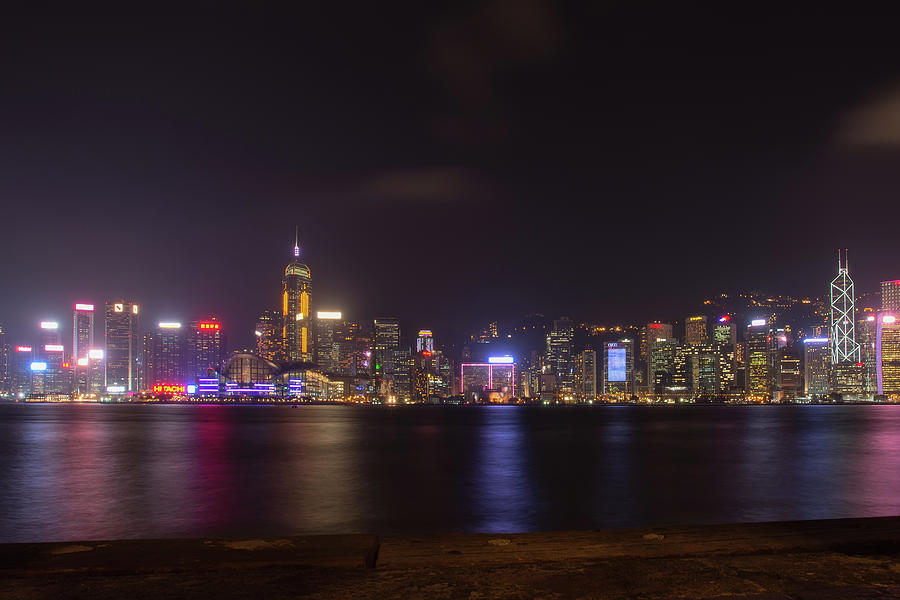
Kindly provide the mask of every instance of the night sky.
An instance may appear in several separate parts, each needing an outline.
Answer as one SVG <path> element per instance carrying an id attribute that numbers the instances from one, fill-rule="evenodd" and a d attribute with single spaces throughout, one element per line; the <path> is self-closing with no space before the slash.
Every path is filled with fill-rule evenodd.
<path id="1" fill-rule="evenodd" d="M 303 258 L 312 268 L 314 310 L 341 310 L 350 319 L 400 315 L 407 329 L 429 327 L 439 336 L 472 331 L 491 319 L 514 320 L 531 311 L 608 323 L 682 317 L 705 297 L 723 290 L 754 289 L 803 295 L 824 294 L 836 268 L 836 247 L 850 247 L 851 272 L 861 292 L 900 274 L 900 68 L 888 19 L 827 18 L 803 12 L 719 14 L 633 7 L 633 3 L 562 3 L 514 0 L 437 8 L 336 5 L 332 13 L 226 14 L 213 11 L 194 17 L 5 17 L 0 27 L 0 184 L 3 259 L 0 263 L 0 322 L 19 339 L 44 318 L 71 321 L 71 303 L 125 296 L 143 304 L 149 322 L 217 314 L 225 321 L 232 346 L 246 344 L 259 311 L 277 305 L 281 278 L 299 224 Z"/>

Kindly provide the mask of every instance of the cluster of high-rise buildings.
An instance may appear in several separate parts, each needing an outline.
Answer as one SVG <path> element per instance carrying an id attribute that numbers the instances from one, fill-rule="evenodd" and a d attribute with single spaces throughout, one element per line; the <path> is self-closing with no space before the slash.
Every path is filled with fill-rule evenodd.
<path id="1" fill-rule="evenodd" d="M 519 324 L 506 330 L 495 320 L 468 336 L 463 345 L 437 345 L 432 330 L 418 329 L 414 339 L 404 338 L 399 318 L 379 317 L 369 321 L 348 320 L 337 310 L 313 310 L 311 270 L 302 262 L 296 239 L 292 256 L 284 271 L 279 305 L 263 310 L 256 322 L 253 347 L 227 353 L 224 323 L 212 316 L 187 322 L 165 321 L 142 327 L 140 305 L 126 300 L 111 300 L 99 310 L 87 302 L 73 306 L 71 337 L 64 337 L 60 321 L 42 321 L 26 343 L 9 343 L 0 326 L 0 393 L 19 399 L 108 398 L 198 400 L 221 399 L 356 401 L 393 403 L 454 402 L 509 402 L 574 403 L 603 401 L 678 402 L 726 401 L 785 402 L 835 399 L 900 400 L 900 280 L 883 281 L 879 293 L 856 295 L 846 258 L 839 252 L 838 267 L 827 298 L 797 298 L 756 294 L 721 295 L 705 301 L 701 310 L 680 320 L 656 320 L 639 325 L 609 326 L 530 314 Z M 94 340 L 95 314 L 102 314 L 102 339 Z"/>

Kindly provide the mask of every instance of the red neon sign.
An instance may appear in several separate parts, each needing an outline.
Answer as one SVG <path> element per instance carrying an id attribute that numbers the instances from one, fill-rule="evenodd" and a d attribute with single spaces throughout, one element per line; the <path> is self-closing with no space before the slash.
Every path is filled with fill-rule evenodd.
<path id="1" fill-rule="evenodd" d="M 17 352 L 31 352 L 32 348 L 29 346 L 17 346 L 16 349 Z"/>
<path id="2" fill-rule="evenodd" d="M 648 324 L 648 327 L 656 329 L 657 328 L 662 328 L 662 324 L 654 323 Z"/>
<path id="3" fill-rule="evenodd" d="M 199 322 L 198 329 L 203 330 L 220 330 L 220 324 L 212 322 L 205 322 L 200 324 Z"/>
<path id="4" fill-rule="evenodd" d="M 185 386 L 182 384 L 157 384 L 153 386 L 152 391 L 155 393 L 168 393 L 170 394 L 185 393 Z"/>

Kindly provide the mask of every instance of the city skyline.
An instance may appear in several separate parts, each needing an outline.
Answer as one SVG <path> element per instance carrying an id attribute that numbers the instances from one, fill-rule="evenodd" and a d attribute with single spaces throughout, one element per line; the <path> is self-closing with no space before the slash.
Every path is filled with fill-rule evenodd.
<path id="1" fill-rule="evenodd" d="M 649 320 L 665 320 L 671 322 L 681 322 L 691 313 L 704 313 L 703 302 L 722 294 L 733 297 L 755 295 L 760 298 L 773 297 L 789 297 L 827 301 L 830 292 L 825 285 L 819 293 L 789 294 L 768 289 L 762 290 L 741 289 L 715 292 L 710 291 L 704 296 L 695 299 L 679 298 L 673 302 L 670 295 L 660 302 L 658 310 L 629 319 L 613 315 L 580 315 L 572 311 L 550 312 L 539 308 L 517 315 L 483 315 L 474 317 L 459 329 L 447 330 L 441 325 L 432 325 L 441 321 L 439 317 L 420 322 L 391 310 L 384 311 L 381 315 L 399 319 L 403 326 L 403 341 L 415 346 L 416 330 L 427 327 L 438 330 L 443 338 L 453 344 L 463 344 L 486 323 L 497 322 L 502 324 L 504 331 L 515 330 L 528 315 L 541 315 L 550 320 L 562 317 L 573 318 L 576 323 L 589 326 L 628 327 L 638 326 Z M 233 336 L 229 341 L 228 351 L 234 351 L 255 346 L 254 332 L 260 312 L 272 308 L 281 308 L 280 298 L 277 306 L 266 306 L 246 315 L 241 315 L 227 326 Z M 201 308 L 192 315 L 177 307 L 163 311 L 134 298 L 130 300 L 142 305 L 142 315 L 151 322 L 177 322 L 213 318 L 223 320 L 220 312 Z M 353 314 L 340 305 L 320 300 L 324 294 L 316 280 L 316 300 L 306 312 L 335 311 L 352 320 L 370 322 L 377 314 Z M 60 317 L 73 307 L 87 302 L 88 298 L 82 297 L 64 309 L 48 310 L 38 313 L 30 319 L 35 326 L 44 321 L 57 321 L 66 324 L 69 317 Z M 7 319 L 0 312 L 0 321 L 7 336 L 26 338 L 31 335 L 29 321 L 24 322 Z M 872 307 L 876 306 L 872 299 L 876 294 L 880 296 L 884 283 L 895 280 L 881 278 L 875 285 L 862 289 Z M 299 233 L 287 257 L 295 262 L 300 261 Z M 250 323 L 243 331 L 236 328 L 235 323 Z M 102 328 L 102 320 L 93 324 L 95 334 L 98 327 Z M 101 300 L 94 299 L 87 305 L 102 304 Z M 116 298 L 132 298 L 120 294 L 110 296 Z M 300 266 L 308 272 L 312 270 L 301 262 Z M 217 299 L 210 299 L 210 304 L 215 304 Z M 685 309 L 673 308 L 673 304 Z M 322 273 L 316 269 L 317 276 Z M 854 280 L 858 279 L 854 272 Z"/>
<path id="2" fill-rule="evenodd" d="M 838 249 L 836 276 L 831 280 L 828 305 L 821 297 L 763 296 L 756 293 L 712 296 L 687 317 L 616 326 L 531 314 L 512 327 L 503 327 L 497 319 L 473 331 L 459 344 L 460 331 L 443 339 L 431 329 L 415 329 L 415 342 L 399 317 L 350 318 L 340 310 L 319 310 L 311 267 L 302 259 L 298 230 L 282 275 L 280 307 L 260 307 L 250 344 L 228 350 L 229 325 L 210 313 L 199 319 L 146 322 L 146 306 L 127 297 L 108 300 L 103 304 L 102 343 L 95 342 L 95 304 L 77 301 L 72 307 L 71 345 L 63 341 L 68 332 L 57 320 L 42 320 L 32 339 L 22 343 L 0 328 L 0 391 L 19 399 L 129 397 L 141 398 L 176 395 L 187 400 L 206 398 L 411 403 L 455 401 L 571 403 L 601 401 L 678 402 L 791 402 L 834 395 L 841 399 L 900 399 L 900 280 L 883 280 L 875 292 L 858 295 L 849 267 L 849 249 Z M 828 359 L 820 357 L 827 343 Z"/>

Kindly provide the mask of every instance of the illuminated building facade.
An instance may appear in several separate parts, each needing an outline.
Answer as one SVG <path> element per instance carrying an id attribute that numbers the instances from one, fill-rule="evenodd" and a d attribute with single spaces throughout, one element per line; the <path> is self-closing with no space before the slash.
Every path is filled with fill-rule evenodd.
<path id="1" fill-rule="evenodd" d="M 688 370 L 687 385 L 692 397 L 708 397 L 717 394 L 721 388 L 719 380 L 719 354 L 714 346 L 708 343 L 686 345 L 682 349 L 687 357 Z"/>
<path id="2" fill-rule="evenodd" d="M 321 371 L 328 373 L 336 372 L 339 360 L 340 346 L 336 337 L 336 329 L 341 325 L 342 313 L 335 311 L 317 311 L 315 325 L 315 354 L 314 361 Z"/>
<path id="3" fill-rule="evenodd" d="M 10 358 L 10 390 L 11 394 L 19 398 L 23 398 L 31 392 L 31 365 L 34 360 L 34 354 L 32 346 L 22 345 L 17 345 L 11 349 Z"/>
<path id="4" fill-rule="evenodd" d="M 94 305 L 87 303 L 75 303 L 73 317 L 73 339 L 71 357 L 74 364 L 74 375 L 75 393 L 80 394 L 89 394 L 90 382 L 90 374 L 88 353 L 90 349 L 94 347 Z"/>
<path id="5" fill-rule="evenodd" d="M 300 361 L 311 362 L 313 358 L 313 341 L 310 336 L 311 318 L 310 306 L 311 282 L 311 275 L 309 267 L 299 261 L 300 251 L 296 237 L 293 252 L 293 259 L 287 266 L 284 273 L 282 299 L 283 334 L 286 360 L 291 362 Z"/>
<path id="6" fill-rule="evenodd" d="M 876 318 L 877 324 L 875 358 L 877 394 L 895 397 L 900 397 L 900 319 L 892 312 L 880 312 Z"/>
<path id="7" fill-rule="evenodd" d="M 479 402 L 504 403 L 515 397 L 515 362 L 512 356 L 489 357 L 487 363 L 461 363 L 460 368 L 460 380 L 461 392 L 467 400 Z"/>
<path id="8" fill-rule="evenodd" d="M 773 384 L 773 375 L 770 357 L 770 340 L 768 322 L 764 319 L 754 319 L 747 329 L 745 341 L 746 392 L 749 396 L 753 396 L 756 400 L 767 401 L 771 400 Z"/>
<path id="9" fill-rule="evenodd" d="M 689 316 L 685 322 L 685 336 L 684 343 L 689 345 L 702 344 L 708 342 L 708 325 L 706 316 Z"/>
<path id="10" fill-rule="evenodd" d="M 624 339 L 617 342 L 608 342 L 604 349 L 603 390 L 604 395 L 616 395 L 626 397 L 632 396 L 634 392 L 633 379 L 633 343 L 628 339 Z"/>
<path id="11" fill-rule="evenodd" d="M 551 374 L 555 375 L 559 392 L 563 394 L 574 392 L 574 323 L 569 319 L 564 317 L 553 321 L 551 329 L 547 336 L 547 365 Z"/>
<path id="12" fill-rule="evenodd" d="M 72 356 L 77 359 L 87 357 L 89 351 L 94 345 L 94 305 L 85 303 L 76 303 L 74 306 L 73 319 L 73 333 Z"/>
<path id="13" fill-rule="evenodd" d="M 804 363 L 803 367 L 804 377 L 804 394 L 809 397 L 816 397 L 827 396 L 830 392 L 830 352 L 829 341 L 827 337 L 820 338 L 807 338 L 803 340 L 804 352 Z"/>
<path id="14" fill-rule="evenodd" d="M 254 333 L 255 334 L 257 355 L 262 358 L 269 361 L 279 361 L 284 359 L 283 316 L 280 311 L 270 309 L 263 312 L 257 320 Z"/>
<path id="15" fill-rule="evenodd" d="M 438 379 L 434 352 L 429 350 L 421 350 L 415 354 L 410 362 L 410 374 L 411 396 L 412 401 L 418 403 L 428 401 L 432 395 L 436 395 L 435 382 Z"/>
<path id="16" fill-rule="evenodd" d="M 221 368 L 225 359 L 226 343 L 226 335 L 221 323 L 215 316 L 204 320 L 197 320 L 189 322 L 185 334 L 184 359 L 184 383 L 193 384 L 197 379 L 211 376 Z"/>
<path id="17" fill-rule="evenodd" d="M 713 330 L 713 342 L 717 344 L 722 344 L 734 346 L 737 342 L 737 329 L 736 324 L 730 315 L 722 315 L 714 325 Z"/>
<path id="18" fill-rule="evenodd" d="M 185 377 L 184 368 L 184 334 L 182 324 L 178 322 L 160 322 L 155 330 L 151 332 L 147 368 L 147 380 L 144 387 L 151 389 L 161 385 L 184 384 Z"/>
<path id="19" fill-rule="evenodd" d="M 792 400 L 800 396 L 803 388 L 803 381 L 801 367 L 801 358 L 799 352 L 792 346 L 785 346 L 778 349 L 777 354 L 777 365 L 778 371 L 777 390 L 780 401 Z"/>
<path id="20" fill-rule="evenodd" d="M 858 320 L 856 329 L 857 339 L 860 349 L 860 362 L 862 363 L 864 374 L 864 387 L 862 391 L 867 394 L 876 394 L 876 344 L 877 324 L 876 315 L 871 311 L 867 310 L 862 318 Z"/>
<path id="21" fill-rule="evenodd" d="M 856 340 L 855 321 L 855 298 L 854 283 L 849 274 L 848 261 L 845 250 L 844 255 L 838 250 L 838 274 L 830 285 L 830 334 L 832 375 L 831 380 L 832 391 L 839 394 L 858 394 L 864 392 L 866 385 L 866 375 L 859 345 Z"/>
<path id="22" fill-rule="evenodd" d="M 6 335 L 2 324 L 0 324 L 0 394 L 4 395 L 10 393 L 11 387 L 10 362 L 10 346 L 6 339 Z"/>
<path id="23" fill-rule="evenodd" d="M 881 311 L 900 312 L 900 280 L 881 281 Z"/>
<path id="24" fill-rule="evenodd" d="M 576 355 L 574 368 L 575 372 L 575 392 L 580 399 L 591 401 L 599 396 L 599 389 L 597 383 L 597 354 L 595 350 L 585 350 Z"/>
<path id="25" fill-rule="evenodd" d="M 425 351 L 432 352 L 434 351 L 434 342 L 432 330 L 419 330 L 417 335 L 416 344 L 416 351 L 419 352 Z"/>
<path id="26" fill-rule="evenodd" d="M 638 360 L 641 370 L 647 374 L 644 378 L 646 387 L 649 392 L 653 392 L 655 387 L 652 366 L 652 353 L 653 345 L 657 339 L 673 340 L 674 336 L 672 324 L 655 321 L 646 324 L 641 328 Z"/>
<path id="27" fill-rule="evenodd" d="M 400 371 L 406 371 L 405 365 L 397 363 L 396 350 L 400 347 L 401 333 L 399 320 L 391 317 L 380 317 L 375 319 L 373 324 L 374 340 L 374 372 L 376 377 L 383 380 L 385 376 L 394 376 Z"/>
<path id="28" fill-rule="evenodd" d="M 669 392 L 674 385 L 675 362 L 678 343 L 676 339 L 656 338 L 651 347 L 649 366 L 649 380 L 653 394 L 661 394 Z"/>
<path id="29" fill-rule="evenodd" d="M 112 394 L 121 394 L 140 390 L 141 366 L 140 310 L 138 304 L 121 300 L 107 302 L 105 308 L 105 392 Z"/>
<path id="30" fill-rule="evenodd" d="M 40 325 L 38 346 L 34 349 L 35 361 L 42 366 L 36 369 L 32 369 L 32 393 L 36 395 L 56 395 L 67 394 L 72 391 L 73 383 L 72 370 L 70 365 L 65 359 L 65 353 L 58 321 L 42 321 Z"/>
<path id="31" fill-rule="evenodd" d="M 335 328 L 335 336 L 338 346 L 338 362 L 336 368 L 338 374 L 351 377 L 368 377 L 372 352 L 370 348 L 371 344 L 371 339 L 363 330 L 358 322 L 350 321 L 344 321 Z"/>

